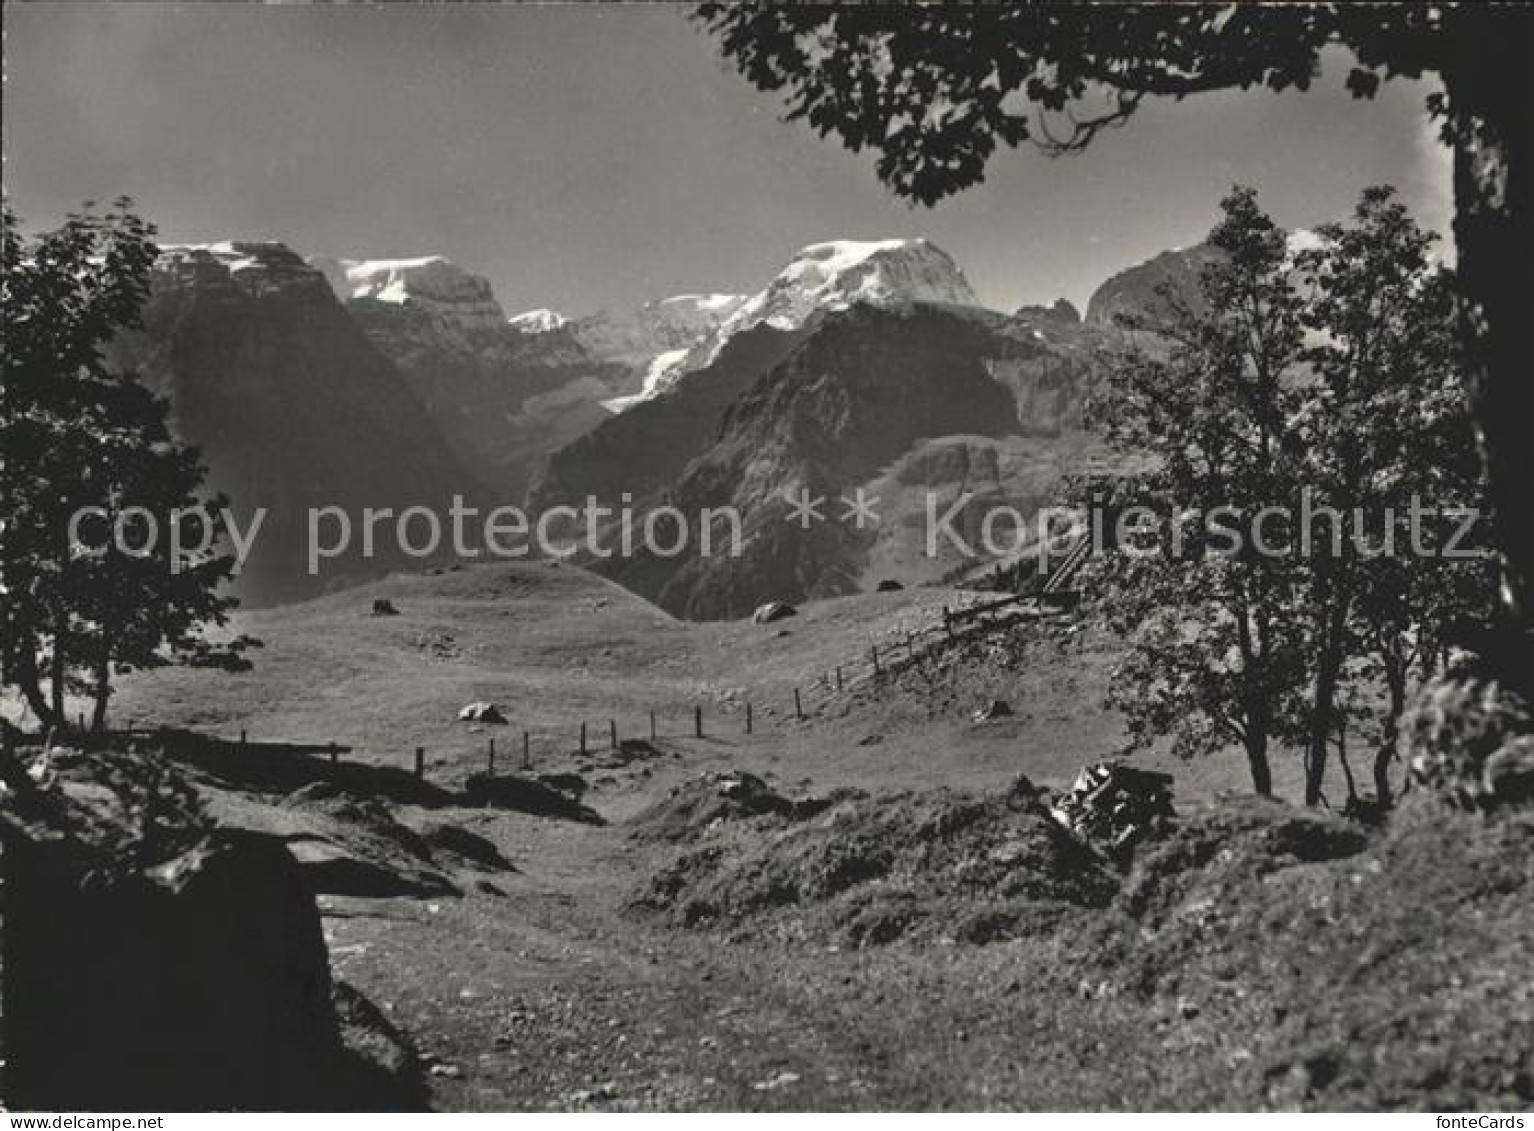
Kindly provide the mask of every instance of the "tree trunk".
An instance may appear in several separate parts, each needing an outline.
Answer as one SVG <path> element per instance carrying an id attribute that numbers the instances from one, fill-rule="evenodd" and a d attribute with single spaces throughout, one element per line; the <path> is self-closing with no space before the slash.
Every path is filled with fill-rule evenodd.
<path id="1" fill-rule="evenodd" d="M 18 649 L 11 677 L 20 690 L 27 705 L 37 719 L 41 728 L 45 730 L 57 726 L 61 720 L 54 715 L 52 707 L 42 693 L 36 655 L 32 652 L 30 644 L 24 644 Z"/>
<path id="2" fill-rule="evenodd" d="M 1518 659 L 1534 621 L 1534 446 L 1526 435 L 1534 413 L 1534 324 L 1528 313 L 1534 290 L 1534 8 L 1464 5 L 1446 15 L 1449 49 L 1442 74 L 1453 119 L 1457 270 L 1463 291 L 1462 328 L 1467 350 L 1468 390 L 1480 446 L 1486 463 L 1502 570 L 1502 611 L 1512 652 L 1504 658 L 1502 674 L 1528 688 L 1534 677 L 1534 665 Z"/>
<path id="3" fill-rule="evenodd" d="M 51 712 L 54 726 L 66 729 L 68 724 L 65 700 L 66 673 L 67 669 L 66 656 L 68 629 L 68 614 L 61 607 L 54 609 L 52 652 L 50 671 Z"/>
<path id="4" fill-rule="evenodd" d="M 1399 724 L 1405 705 L 1405 673 L 1394 671 L 1388 664 L 1385 671 L 1389 697 L 1389 712 L 1384 724 L 1381 743 L 1374 757 L 1373 774 L 1376 801 L 1383 807 L 1392 806 L 1394 798 L 1389 772 L 1390 766 L 1397 758 Z"/>
<path id="5" fill-rule="evenodd" d="M 109 699 L 111 694 L 110 682 L 112 638 L 109 626 L 104 626 L 101 650 L 94 674 L 94 706 L 90 730 L 98 732 L 105 729 Z"/>
<path id="6" fill-rule="evenodd" d="M 1338 763 L 1343 773 L 1349 801 L 1350 803 L 1358 801 L 1355 776 L 1352 771 L 1347 752 L 1346 733 L 1344 729 L 1339 728 L 1337 739 Z"/>
<path id="7" fill-rule="evenodd" d="M 1250 732 L 1244 742 L 1254 791 L 1259 796 L 1272 797 L 1272 779 L 1267 747 L 1268 745 L 1266 733 Z"/>
<path id="8" fill-rule="evenodd" d="M 1305 761 L 1305 805 L 1316 806 L 1322 803 L 1322 792 L 1331 736 L 1335 729 L 1335 696 L 1343 655 L 1342 635 L 1346 623 L 1347 601 L 1345 595 L 1338 593 L 1325 603 L 1325 614 L 1322 618 L 1309 740 Z"/>

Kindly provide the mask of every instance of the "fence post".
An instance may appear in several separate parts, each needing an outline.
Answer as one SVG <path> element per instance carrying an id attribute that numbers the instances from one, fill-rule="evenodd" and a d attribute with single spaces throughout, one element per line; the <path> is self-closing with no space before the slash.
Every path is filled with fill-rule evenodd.
<path id="1" fill-rule="evenodd" d="M 615 751 L 618 747 L 618 734 L 615 720 L 610 720 L 610 747 Z"/>
<path id="2" fill-rule="evenodd" d="M 656 740 L 657 736 L 657 725 L 656 712 L 652 709 L 649 713 L 650 731 L 650 738 L 652 742 Z"/>
<path id="3" fill-rule="evenodd" d="M 880 664 L 877 646 L 870 647 L 870 653 L 872 661 L 874 675 L 877 677 L 882 674 Z"/>
<path id="4" fill-rule="evenodd" d="M 522 747 L 523 753 L 522 768 L 525 770 L 530 769 L 530 735 L 528 731 L 524 730 L 522 736 Z"/>
<path id="5" fill-rule="evenodd" d="M 424 780 L 425 770 L 425 749 L 421 746 L 415 747 L 414 764 L 414 772 L 416 777 L 421 780 Z"/>
<path id="6" fill-rule="evenodd" d="M 495 738 L 490 737 L 488 747 L 488 773 L 493 775 L 495 771 Z"/>
<path id="7" fill-rule="evenodd" d="M 336 743 L 333 741 L 328 744 L 328 749 L 330 761 L 333 767 L 338 764 L 339 750 Z"/>
<path id="8" fill-rule="evenodd" d="M 579 751 L 583 755 L 587 753 L 587 724 L 583 721 L 580 727 Z"/>
<path id="9" fill-rule="evenodd" d="M 753 733 L 753 708 L 751 703 L 747 702 L 745 706 L 745 732 L 749 735 Z"/>
<path id="10" fill-rule="evenodd" d="M 843 672 L 841 667 L 837 666 L 835 670 L 835 675 L 836 689 L 838 693 L 842 692 L 844 687 L 843 678 Z"/>
<path id="11" fill-rule="evenodd" d="M 240 732 L 239 744 L 243 753 L 247 743 L 247 733 L 243 728 Z"/>
<path id="12" fill-rule="evenodd" d="M 695 708 L 695 736 L 701 739 L 704 735 L 703 726 L 703 710 L 700 705 Z"/>
<path id="13" fill-rule="evenodd" d="M 796 687 L 794 690 L 794 699 L 796 719 L 802 721 L 804 717 L 800 690 Z"/>

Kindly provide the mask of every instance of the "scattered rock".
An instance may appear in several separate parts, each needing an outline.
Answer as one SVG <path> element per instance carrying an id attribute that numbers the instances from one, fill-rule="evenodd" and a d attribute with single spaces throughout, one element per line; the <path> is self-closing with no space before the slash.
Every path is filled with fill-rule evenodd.
<path id="1" fill-rule="evenodd" d="M 390 600 L 386 598 L 373 599 L 371 607 L 371 615 L 376 617 L 383 616 L 396 616 L 400 613 Z"/>
<path id="2" fill-rule="evenodd" d="M 753 614 L 753 622 L 759 624 L 766 624 L 797 615 L 797 609 L 793 606 L 784 602 L 772 601 L 763 604 L 757 607 Z"/>
<path id="3" fill-rule="evenodd" d="M 901 591 L 905 588 L 900 581 L 893 579 L 885 579 L 879 581 L 876 588 L 876 592 L 896 592 Z"/>
<path id="4" fill-rule="evenodd" d="M 1011 716 L 1013 712 L 1009 704 L 1002 700 L 996 699 L 976 710 L 972 714 L 973 721 L 980 723 Z"/>
<path id="5" fill-rule="evenodd" d="M 458 721 L 475 722 L 493 725 L 508 725 L 508 721 L 495 704 L 483 701 L 476 701 L 463 707 L 457 715 Z"/>
<path id="6" fill-rule="evenodd" d="M 798 1083 L 801 1078 L 799 1074 L 788 1071 L 782 1071 L 765 1080 L 754 1083 L 753 1088 L 758 1091 L 771 1091 Z"/>

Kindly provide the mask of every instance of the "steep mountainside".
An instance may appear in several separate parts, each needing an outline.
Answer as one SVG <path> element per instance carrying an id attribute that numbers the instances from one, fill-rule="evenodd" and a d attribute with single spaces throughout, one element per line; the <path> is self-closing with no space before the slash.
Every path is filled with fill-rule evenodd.
<path id="1" fill-rule="evenodd" d="M 1154 318 L 1166 307 L 1157 290 L 1168 285 L 1178 294 L 1193 301 L 1197 299 L 1199 274 L 1204 267 L 1219 260 L 1221 253 L 1209 245 L 1201 244 L 1192 247 L 1169 250 L 1115 275 L 1103 283 L 1091 296 L 1085 318 L 1088 324 L 1100 327 L 1112 327 L 1119 315 L 1129 315 Z"/>
<path id="2" fill-rule="evenodd" d="M 992 369 L 1022 372 L 1049 352 L 1044 342 L 1003 316 L 918 305 L 890 308 L 862 305 L 824 315 L 795 349 L 735 400 L 725 415 L 718 440 L 687 466 L 663 496 L 695 524 L 703 508 L 735 507 L 744 522 L 743 553 L 702 555 L 696 538 L 686 554 L 669 558 L 653 553 L 595 562 L 594 567 L 677 614 L 702 619 L 743 615 L 765 599 L 789 600 L 854 592 L 862 587 L 878 524 L 847 519 L 841 498 L 882 475 L 886 469 L 926 441 L 948 436 L 1001 439 L 1022 435 L 1017 398 Z M 790 518 L 789 492 L 823 499 L 823 520 L 803 524 Z M 900 486 L 920 497 L 932 486 L 917 474 Z M 878 508 L 909 506 L 910 498 L 884 497 Z M 655 403 L 685 398 L 685 385 Z M 1063 416 L 1051 426 L 1068 426 Z"/>
<path id="3" fill-rule="evenodd" d="M 751 545 L 737 562 L 695 559 L 696 546 L 676 558 L 593 561 L 594 567 L 682 615 L 709 618 L 747 613 L 758 601 L 869 589 L 885 578 L 921 583 L 983 570 L 992 558 L 974 539 L 989 508 L 1006 506 L 1030 516 L 1049 500 L 1061 477 L 1096 456 L 1095 443 L 1083 430 L 1081 412 L 1097 353 L 1114 332 L 1084 325 L 1058 305 L 1007 316 L 972 306 L 888 302 L 812 312 L 790 330 L 765 321 L 725 338 L 714 361 L 682 375 L 672 387 L 601 425 L 550 457 L 528 498 L 535 511 L 559 504 L 581 506 L 589 496 L 610 507 L 632 498 L 637 515 L 665 501 L 681 507 L 692 520 L 699 508 L 736 505 L 746 521 Z M 784 490 L 814 486 L 832 519 L 807 532 L 784 524 Z M 960 502 L 954 525 L 976 549 L 976 559 L 946 542 L 927 554 L 928 494 L 941 515 Z M 841 493 L 878 497 L 879 522 L 848 530 L 840 520 Z"/>
<path id="4" fill-rule="evenodd" d="M 712 363 L 683 375 L 665 395 L 643 400 L 551 455 L 535 480 L 528 497 L 530 508 L 540 510 L 559 504 L 581 504 L 591 495 L 603 503 L 616 504 L 626 492 L 639 499 L 670 484 L 693 458 L 703 453 L 718 439 L 729 406 L 784 359 L 804 336 L 803 331 L 784 331 L 760 326 L 734 336 Z"/>
<path id="5" fill-rule="evenodd" d="M 607 418 L 601 402 L 626 386 L 626 366 L 594 356 L 559 317 L 534 319 L 534 329 L 508 322 L 487 281 L 439 257 L 402 260 L 315 260 L 372 344 L 398 367 L 425 404 L 428 413 L 464 465 L 500 502 L 520 501 L 536 461 Z"/>
<path id="6" fill-rule="evenodd" d="M 445 508 L 455 491 L 465 491 L 472 482 L 426 416 L 422 402 L 390 362 L 374 349 L 336 299 L 323 276 L 286 247 L 273 243 L 227 243 L 200 247 L 168 248 L 157 265 L 141 331 L 126 335 L 114 345 L 115 362 L 138 369 L 147 383 L 170 398 L 177 434 L 202 448 L 213 486 L 229 493 L 242 516 L 261 506 L 270 509 L 239 590 L 247 600 L 263 603 L 311 595 L 344 577 L 374 576 L 407 560 L 382 543 L 373 562 L 354 555 L 327 563 L 323 577 L 310 577 L 306 569 L 307 512 L 310 507 L 403 507 L 419 503 Z"/>
<path id="7" fill-rule="evenodd" d="M 747 300 L 745 295 L 715 293 L 677 295 L 645 303 L 633 312 L 618 314 L 606 312 L 580 319 L 570 325 L 575 338 L 593 355 L 628 368 L 624 392 L 607 400 L 606 407 L 613 411 L 622 411 L 665 390 L 686 367 L 687 358 L 700 359 L 699 349 L 713 340 L 718 328 Z"/>

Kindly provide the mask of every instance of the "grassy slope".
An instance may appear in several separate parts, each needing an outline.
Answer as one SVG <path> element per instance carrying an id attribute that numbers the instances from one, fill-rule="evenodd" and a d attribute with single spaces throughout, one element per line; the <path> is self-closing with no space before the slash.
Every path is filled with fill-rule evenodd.
<path id="1" fill-rule="evenodd" d="M 462 872 L 463 898 L 321 899 L 334 968 L 381 1005 L 444 1070 L 431 1079 L 437 1105 L 451 1110 L 596 1106 L 663 1108 L 1407 1106 L 1516 1093 L 1453 1067 L 1432 1087 L 1416 1074 L 1464 1059 L 1450 1037 L 1420 1053 L 1409 1031 L 1382 1053 L 1402 1065 L 1387 1088 L 1352 1073 L 1347 1033 L 1389 1022 L 1395 989 L 1417 993 L 1421 1008 L 1457 1017 L 1506 981 L 1507 955 L 1475 943 L 1468 974 L 1442 966 L 1440 935 L 1419 938 L 1387 917 L 1403 890 L 1441 879 L 1434 931 L 1457 914 L 1456 873 L 1407 868 L 1358 930 L 1387 925 L 1375 943 L 1413 965 L 1405 976 L 1383 967 L 1359 990 L 1357 940 L 1331 936 L 1351 919 L 1336 912 L 1362 866 L 1292 869 L 1333 886 L 1292 906 L 1321 907 L 1324 923 L 1295 919 L 1270 956 L 1268 935 L 1293 918 L 1289 901 L 1272 905 L 1272 923 L 1237 920 L 1232 941 L 1159 943 L 1154 963 L 1169 981 L 1142 996 L 1130 969 L 1100 967 L 1115 940 L 1135 940 L 1135 924 L 1104 922 L 1102 939 L 1050 936 L 982 947 L 900 944 L 855 952 L 670 929 L 624 910 L 674 850 L 635 840 L 621 821 L 700 769 L 747 768 L 794 794 L 838 785 L 991 788 L 1022 770 L 1041 783 L 1064 784 L 1080 764 L 1107 755 L 1121 736 L 1118 720 L 1099 706 L 1113 648 L 1088 634 L 1033 627 L 1009 647 L 904 673 L 885 689 L 811 698 L 812 718 L 792 719 L 792 688 L 881 642 L 888 648 L 958 594 L 924 589 L 822 602 L 779 624 L 682 625 L 606 582 L 577 570 L 538 563 L 399 577 L 297 606 L 245 615 L 238 626 L 268 640 L 255 672 L 242 676 L 166 670 L 127 681 L 117 714 L 262 738 L 356 743 L 356 759 L 402 766 L 416 743 L 432 749 L 432 780 L 450 784 L 481 764 L 486 736 L 453 720 L 459 705 L 479 697 L 501 702 L 514 726 L 494 732 L 510 746 L 523 726 L 538 734 L 537 770 L 581 770 L 594 785 L 584 800 L 615 824 L 599 827 L 493 810 L 395 808 L 401 820 L 454 822 L 490 838 L 518 870 L 493 878 L 501 894 L 478 891 Z M 585 717 L 599 748 L 610 716 L 631 733 L 647 731 L 651 706 L 662 712 L 663 757 L 617 770 L 574 755 L 576 728 Z M 1239 758 L 1176 767 L 1180 804 L 1246 787 Z M 1324 956 L 1313 978 L 1343 987 L 1312 1015 L 1315 988 L 1279 969 L 1243 974 L 1227 962 L 1279 962 L 1307 939 Z M 1315 1045 L 1338 1083 L 1292 1088 L 1291 1058 Z M 252 812 L 275 798 L 233 793 L 219 810 L 264 828 L 276 817 Z M 1486 930 L 1526 939 L 1530 917 L 1510 918 L 1507 883 Z M 1012 702 L 1014 717 L 975 725 L 968 713 L 991 696 Z M 1501 1072 L 1506 1033 L 1466 1037 Z M 691 708 L 706 705 L 710 738 L 690 737 Z M 1496 1026 L 1528 1016 L 1526 1000 L 1496 1012 Z M 374 597 L 391 598 L 400 617 L 368 616 Z M 757 704 L 756 735 L 743 735 L 744 698 Z M 1079 988 L 1103 980 L 1119 988 L 1103 998 Z M 1406 907 L 1407 928 L 1430 920 Z"/>
<path id="2" fill-rule="evenodd" d="M 688 770 L 722 760 L 803 784 L 995 784 L 1020 771 L 1042 782 L 1065 784 L 1081 764 L 1109 756 L 1122 738 L 1120 723 L 1100 704 L 1113 652 L 1107 643 L 1040 632 L 1028 638 L 1014 663 L 1001 653 L 900 678 L 896 692 L 828 693 L 833 669 L 867 671 L 869 646 L 898 655 L 907 632 L 939 621 L 941 607 L 971 599 L 954 591 L 924 588 L 808 604 L 793 618 L 766 626 L 744 622 L 685 624 L 585 570 L 541 564 L 497 564 L 436 574 L 403 575 L 305 603 L 238 615 L 232 627 L 263 639 L 253 672 L 237 675 L 174 668 L 126 678 L 113 705 L 114 720 L 186 726 L 230 737 L 246 729 L 253 741 L 335 742 L 353 746 L 355 760 L 406 766 L 416 745 L 425 746 L 434 777 L 452 781 L 482 764 L 491 734 L 504 754 L 518 753 L 521 730 L 530 731 L 536 766 L 563 765 L 585 720 L 593 748 L 606 742 L 609 719 L 627 736 L 647 736 L 651 710 L 658 713 L 661 734 L 686 753 Z M 1247 787 L 1241 760 L 1234 756 L 1175 766 L 1183 792 L 1204 796 Z M 512 726 L 480 730 L 455 722 L 459 707 L 478 698 L 499 703 Z M 970 721 L 971 710 L 994 697 L 1007 700 L 1017 715 L 980 726 Z M 402 615 L 373 618 L 369 606 L 378 597 L 390 598 Z M 707 740 L 692 739 L 692 710 L 704 706 Z M 800 686 L 809 719 L 795 721 L 792 692 Z M 744 734 L 744 703 L 754 704 L 754 735 Z"/>

